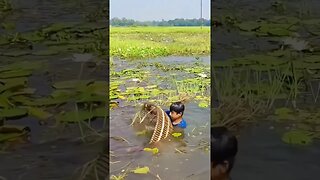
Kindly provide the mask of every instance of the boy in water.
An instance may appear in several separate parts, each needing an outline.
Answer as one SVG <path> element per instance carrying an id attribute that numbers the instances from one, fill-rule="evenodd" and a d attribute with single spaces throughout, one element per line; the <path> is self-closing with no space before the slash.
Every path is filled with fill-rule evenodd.
<path id="1" fill-rule="evenodd" d="M 170 110 L 165 111 L 170 118 L 172 123 L 174 127 L 178 127 L 183 129 L 187 127 L 187 123 L 186 122 L 183 118 L 183 115 L 185 108 L 184 104 L 180 102 L 174 102 L 176 103 L 172 103 L 170 107 Z"/>
<path id="2" fill-rule="evenodd" d="M 212 127 L 211 130 L 211 180 L 230 180 L 230 173 L 233 167 L 235 159 L 238 149 L 238 143 L 236 137 L 229 132 L 225 127 Z"/>

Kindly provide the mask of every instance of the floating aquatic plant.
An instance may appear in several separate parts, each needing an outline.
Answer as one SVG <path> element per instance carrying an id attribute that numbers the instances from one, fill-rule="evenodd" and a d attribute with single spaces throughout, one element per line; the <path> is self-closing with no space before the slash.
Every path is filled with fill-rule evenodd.
<path id="1" fill-rule="evenodd" d="M 0 3 L 0 10 L 3 11 L 7 11 L 12 9 L 12 6 L 9 0 L 1 0 Z"/>
<path id="2" fill-rule="evenodd" d="M 145 166 L 146 167 L 140 167 L 142 168 L 139 167 L 134 170 L 130 171 L 136 174 L 146 174 L 150 172 L 150 171 L 149 167 Z"/>
<path id="3" fill-rule="evenodd" d="M 147 152 L 152 152 L 153 154 L 157 154 L 159 151 L 159 149 L 157 148 L 144 148 L 143 150 Z"/>
<path id="4" fill-rule="evenodd" d="M 283 135 L 282 140 L 286 143 L 296 145 L 308 145 L 312 143 L 313 142 L 313 138 L 309 132 L 305 131 L 300 131 L 294 130 L 296 131 L 291 131 L 287 132 Z"/>
<path id="5" fill-rule="evenodd" d="M 173 133 L 172 136 L 177 138 L 178 137 L 179 137 L 183 134 L 181 133 Z"/>
<path id="6" fill-rule="evenodd" d="M 10 126 L 6 125 L 4 126 L 0 126 L 0 143 L 17 140 L 20 138 L 27 138 L 27 137 L 30 133 L 30 129 L 29 127 L 19 126 Z"/>

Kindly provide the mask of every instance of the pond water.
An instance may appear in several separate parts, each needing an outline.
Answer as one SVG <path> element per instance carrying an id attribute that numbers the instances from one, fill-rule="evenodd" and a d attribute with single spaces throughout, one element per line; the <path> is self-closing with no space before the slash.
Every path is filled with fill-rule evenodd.
<path id="1" fill-rule="evenodd" d="M 239 180 L 254 180 L 258 178 L 262 180 L 277 179 L 291 179 L 289 180 L 315 179 L 319 176 L 320 164 L 319 165 L 320 149 L 320 142 L 316 141 L 310 146 L 297 146 L 285 144 L 281 139 L 283 133 L 288 131 L 288 125 L 284 125 L 276 124 L 264 121 L 247 127 L 241 130 L 239 137 L 239 150 L 234 168 L 232 174 L 232 178 Z"/>
<path id="2" fill-rule="evenodd" d="M 161 62 L 166 63 L 171 65 L 172 64 L 184 64 L 191 63 L 195 62 L 195 58 L 197 57 L 184 57 L 175 56 L 171 57 L 158 58 L 151 60 L 154 62 Z M 210 56 L 201 56 L 199 57 L 198 57 L 200 62 L 206 64 L 206 65 L 210 64 L 211 58 L 210 60 Z"/>
<path id="3" fill-rule="evenodd" d="M 239 33 L 239 31 L 234 30 L 230 30 L 218 28 L 214 32 L 212 36 L 214 42 L 218 42 L 213 45 L 214 49 L 213 58 L 214 61 L 217 61 L 224 60 L 236 57 L 240 57 L 250 53 L 256 53 L 270 51 L 276 49 L 280 46 L 280 43 L 278 43 L 270 42 L 270 38 L 263 37 L 261 38 L 252 37 L 244 36 Z"/>
<path id="4" fill-rule="evenodd" d="M 13 14 L 9 16 L 6 20 L 6 22 L 15 22 L 17 32 L 26 32 L 30 31 L 37 30 L 42 27 L 54 23 L 84 23 L 84 16 L 98 9 L 101 4 L 101 1 L 93 0 L 80 0 L 64 1 L 60 0 L 46 1 L 32 0 L 34 1 L 12 0 L 10 1 L 14 9 Z M 2 30 L 0 27 L 0 33 Z"/>
<path id="5" fill-rule="evenodd" d="M 151 146 L 159 148 L 159 153 L 154 155 L 152 153 L 143 151 L 143 148 L 147 147 L 151 136 L 139 136 L 135 133 L 140 132 L 130 124 L 134 116 L 138 111 L 140 106 L 133 106 L 129 103 L 125 104 L 120 104 L 120 108 L 116 108 L 110 111 L 110 148 L 111 154 L 110 175 L 118 176 L 119 174 L 128 173 L 127 179 L 155 179 L 158 174 L 161 179 L 209 179 L 210 175 L 210 168 L 209 151 L 204 149 L 208 147 L 210 128 L 210 108 L 201 108 L 191 100 L 186 106 L 184 117 L 189 125 L 184 131 L 184 137 L 175 138 L 171 139 L 169 138 Z M 210 57 L 201 57 L 197 61 L 195 57 L 164 57 L 147 60 L 139 60 L 129 61 L 114 59 L 114 65 L 115 71 L 120 71 L 126 69 L 131 69 L 137 67 L 137 65 L 146 63 L 148 64 L 159 63 L 165 66 L 177 66 L 186 65 L 192 67 L 192 63 L 199 62 L 205 64 L 210 64 Z M 180 75 L 180 79 L 186 79 L 195 75 L 193 74 L 184 74 L 184 69 L 176 70 L 172 70 L 165 72 L 160 69 L 146 66 L 141 68 L 140 72 L 146 71 L 150 71 L 150 79 L 146 80 L 147 85 L 155 85 L 170 84 L 174 79 L 172 73 L 176 73 Z M 149 167 L 151 173 L 144 175 L 129 173 L 137 167 L 143 167 L 145 166 Z M 146 85 L 133 83 L 132 85 L 126 84 L 126 87 L 136 86 L 139 87 Z M 129 142 L 119 141 L 119 137 L 123 138 Z M 169 107 L 162 106 L 163 109 L 168 109 Z M 165 79 L 160 79 L 159 76 Z"/>
<path id="6" fill-rule="evenodd" d="M 139 166 L 141 167 L 148 166 L 153 175 L 136 175 L 132 173 L 128 175 L 127 179 L 145 179 L 156 178 L 153 176 L 159 175 L 161 179 L 209 179 L 210 175 L 210 157 L 209 152 L 199 148 L 198 144 L 202 141 L 209 142 L 210 124 L 210 109 L 199 109 L 196 104 L 187 104 L 184 116 L 189 126 L 184 130 L 185 136 L 182 140 L 186 142 L 186 146 L 182 146 L 181 142 L 164 141 L 156 146 L 159 150 L 159 152 L 156 156 L 142 150 L 150 139 L 146 137 L 137 136 L 135 130 L 130 124 L 134 115 L 138 110 L 134 107 L 130 107 L 130 106 L 113 110 L 110 115 L 110 137 L 120 136 L 127 140 L 130 144 L 125 143 L 110 139 L 110 149 L 116 157 L 111 157 L 111 162 L 118 162 L 110 165 L 110 171 L 111 175 L 116 175 L 122 171 L 128 169 L 132 170 Z M 187 153 L 178 153 L 174 148 L 182 148 Z M 124 166 L 130 162 L 130 165 Z M 164 107 L 165 109 L 169 107 Z"/>
<path id="7" fill-rule="evenodd" d="M 75 179 L 81 170 L 83 165 L 94 158 L 102 151 L 102 147 L 105 142 L 101 142 L 92 144 L 84 144 L 81 140 L 71 139 L 69 134 L 62 138 L 58 138 L 59 134 L 55 133 L 55 140 L 50 140 L 46 139 L 46 142 L 29 144 L 24 145 L 13 151 L 0 154 L 1 167 L 0 174 L 3 177 L 8 180 L 19 179 L 23 180 L 34 179 L 71 179 Z M 47 129 L 46 133 L 48 133 Z"/>
<path id="8" fill-rule="evenodd" d="M 139 60 L 129 61 L 122 59 L 118 58 L 114 58 L 113 64 L 114 62 L 115 66 L 115 70 L 119 71 L 125 69 L 129 67 L 133 67 L 140 63 L 162 63 L 168 66 L 175 65 L 185 65 L 189 63 L 194 63 L 197 61 L 196 58 L 199 58 L 198 61 L 203 64 L 206 65 L 210 65 L 210 60 L 211 62 L 210 56 L 195 57 L 183 56 L 171 56 L 167 57 L 160 57 L 151 59 L 143 60 Z"/>

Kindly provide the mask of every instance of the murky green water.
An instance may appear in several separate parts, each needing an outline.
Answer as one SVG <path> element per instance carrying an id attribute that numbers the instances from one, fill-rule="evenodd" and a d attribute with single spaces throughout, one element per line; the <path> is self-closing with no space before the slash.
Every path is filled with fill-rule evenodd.
<path id="1" fill-rule="evenodd" d="M 290 179 L 294 180 L 309 179 L 316 179 L 320 168 L 317 157 L 320 155 L 320 145 L 319 141 L 315 141 L 312 146 L 300 146 L 284 144 L 280 137 L 290 129 L 291 124 L 283 125 L 266 122 L 262 122 L 257 125 L 253 125 L 242 130 L 241 131 L 239 139 L 239 151 L 233 172 L 232 173 L 232 178 L 237 179 L 252 180 L 258 177 L 263 180 L 272 179 Z"/>

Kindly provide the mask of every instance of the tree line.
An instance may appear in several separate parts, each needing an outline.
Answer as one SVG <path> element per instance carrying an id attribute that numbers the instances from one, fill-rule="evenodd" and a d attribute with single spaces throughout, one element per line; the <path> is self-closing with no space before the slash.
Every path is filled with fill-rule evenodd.
<path id="1" fill-rule="evenodd" d="M 169 21 L 164 20 L 158 21 L 136 21 L 132 19 L 121 18 L 112 18 L 110 21 L 110 25 L 113 26 L 202 26 L 210 26 L 210 20 L 204 19 L 187 19 L 179 18 L 172 20 L 167 20 Z"/>

